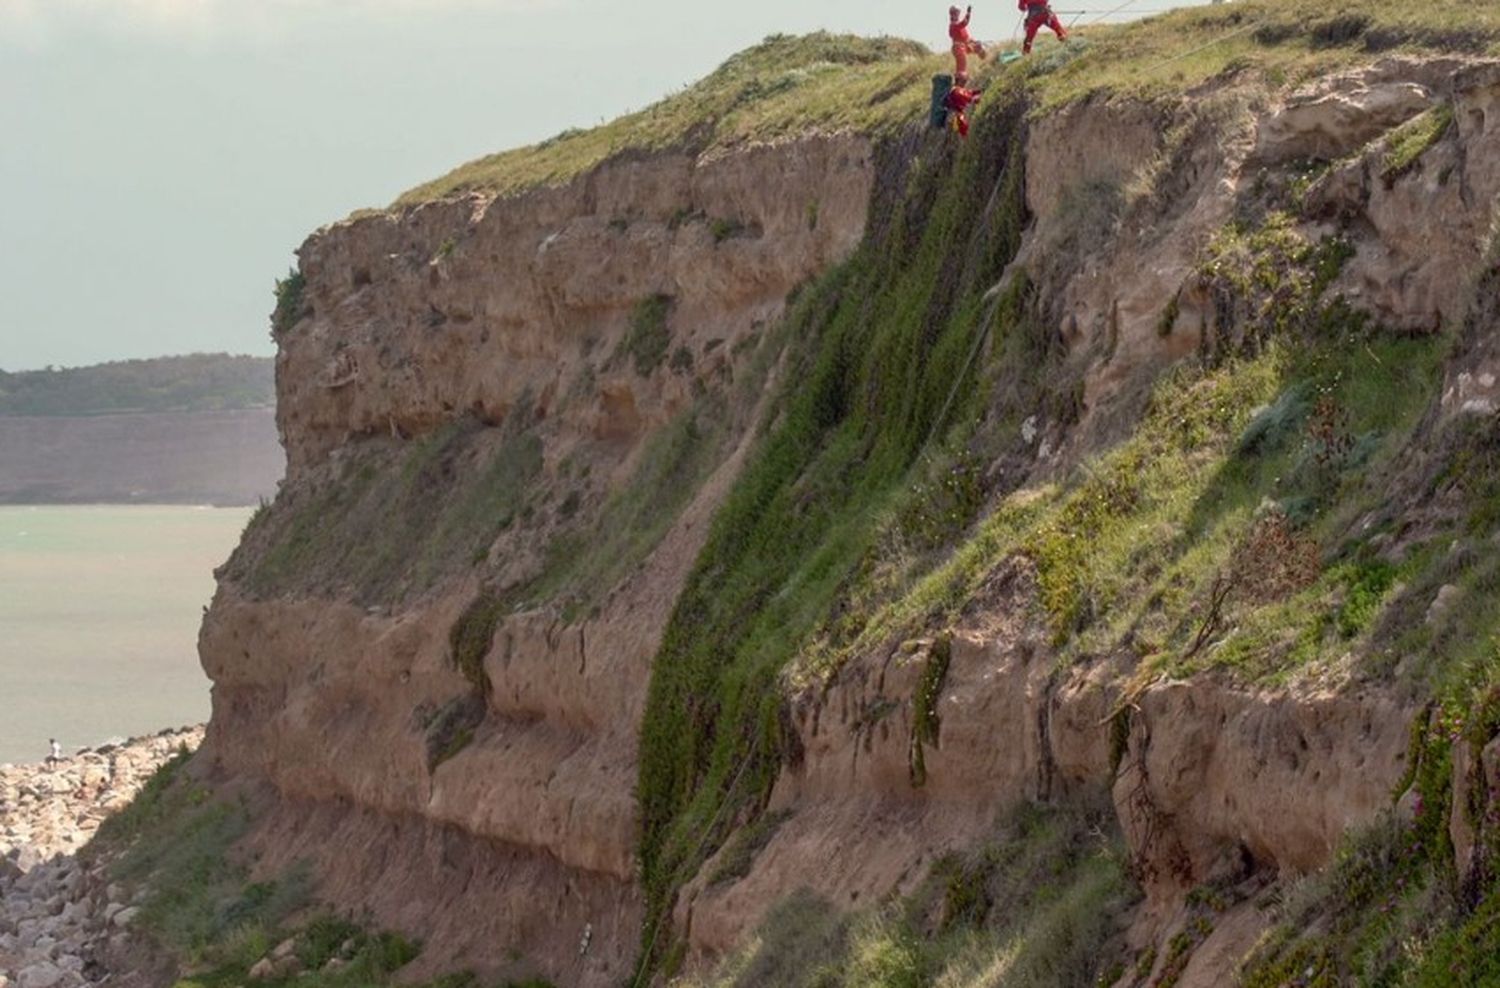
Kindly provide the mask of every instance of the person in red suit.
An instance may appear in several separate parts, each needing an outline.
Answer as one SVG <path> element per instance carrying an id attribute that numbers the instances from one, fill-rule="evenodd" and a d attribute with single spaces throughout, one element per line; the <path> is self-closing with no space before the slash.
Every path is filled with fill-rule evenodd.
<path id="1" fill-rule="evenodd" d="M 955 84 L 944 99 L 944 105 L 952 114 L 959 134 L 966 139 L 969 131 L 969 121 L 967 113 L 969 106 L 979 103 L 983 91 L 967 89 L 968 77 L 963 73 L 956 73 Z"/>
<path id="2" fill-rule="evenodd" d="M 1042 27 L 1046 26 L 1062 41 L 1066 41 L 1068 33 L 1046 0 L 1018 0 L 1018 9 L 1026 13 L 1025 26 L 1025 40 L 1023 46 L 1023 54 L 1030 54 L 1036 36 Z"/>
<path id="3" fill-rule="evenodd" d="M 955 75 L 962 75 L 967 73 L 967 57 L 972 53 L 984 59 L 986 52 L 982 44 L 972 39 L 968 28 L 972 14 L 971 5 L 960 18 L 960 9 L 956 6 L 951 6 L 949 12 L 950 18 L 949 33 L 952 44 L 952 50 L 955 60 Z"/>

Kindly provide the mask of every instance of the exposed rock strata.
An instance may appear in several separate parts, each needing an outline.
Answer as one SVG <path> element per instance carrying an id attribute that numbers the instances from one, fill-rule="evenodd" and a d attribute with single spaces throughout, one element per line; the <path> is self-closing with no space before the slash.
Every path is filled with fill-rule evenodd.
<path id="1" fill-rule="evenodd" d="M 202 633 L 201 653 L 216 690 L 206 756 L 222 774 L 270 782 L 287 803 L 259 835 L 268 872 L 291 861 L 280 848 L 317 846 L 311 835 L 384 850 L 325 869 L 323 890 L 335 903 L 374 908 L 380 923 L 422 936 L 431 956 L 461 956 L 475 969 L 502 972 L 518 952 L 569 985 L 615 984 L 628 973 L 639 933 L 634 789 L 637 724 L 661 630 L 751 439 L 729 435 L 726 456 L 652 552 L 587 618 L 569 625 L 551 610 L 502 618 L 485 659 L 484 717 L 461 752 L 432 766 L 422 711 L 440 711 L 473 688 L 450 660 L 449 633 L 477 593 L 473 575 L 452 572 L 424 597 L 367 607 L 339 597 L 339 587 L 296 597 L 259 596 L 227 571 Z M 468 419 L 499 435 L 523 428 L 541 441 L 545 476 L 584 461 L 609 492 L 624 484 L 654 435 L 697 397 L 728 396 L 760 334 L 780 315 L 793 288 L 847 255 L 861 238 L 873 182 L 872 147 L 860 137 L 806 139 L 703 161 L 672 154 L 614 162 L 567 186 L 500 200 L 473 198 L 340 224 L 314 236 L 301 251 L 308 315 L 280 337 L 278 414 L 290 457 L 289 493 L 328 483 L 343 449 L 369 436 L 414 441 L 452 421 Z M 667 298 L 668 350 L 686 352 L 691 367 L 638 367 L 624 352 L 641 303 Z M 509 530 L 490 552 L 504 584 L 522 582 L 540 565 L 527 540 L 545 520 Z M 394 859 L 424 862 L 436 846 L 462 877 L 425 881 L 419 868 L 388 897 L 374 878 Z M 576 949 L 584 930 L 592 931 L 589 951 Z"/>
<path id="2" fill-rule="evenodd" d="M 269 600 L 226 578 L 202 636 L 205 666 L 217 684 L 207 758 L 223 772 L 271 782 L 285 799 L 255 839 L 268 851 L 334 841 L 360 849 L 346 868 L 324 867 L 325 893 L 485 967 L 515 947 L 571 985 L 611 984 L 627 972 L 640 905 L 633 868 L 635 736 L 652 653 L 709 523 L 739 464 L 730 457 L 643 566 L 589 617 L 570 623 L 550 612 L 506 616 L 483 659 L 485 715 L 468 747 L 434 768 L 413 714 L 463 696 L 469 683 L 449 662 L 448 635 L 477 588 L 462 572 L 422 597 L 367 607 L 328 592 Z M 653 433 L 733 360 L 734 347 L 777 316 L 793 286 L 845 255 L 861 237 L 873 179 L 869 145 L 846 137 L 796 143 L 697 162 L 670 154 L 611 164 L 570 186 L 505 200 L 465 199 L 335 226 L 303 247 L 310 315 L 281 336 L 279 415 L 294 484 L 313 484 L 343 449 L 368 437 L 417 438 L 465 415 L 494 427 L 536 422 L 549 471 L 583 448 L 617 488 Z M 802 884 L 853 907 L 911 887 L 935 855 L 980 841 L 1006 806 L 1088 790 L 1111 793 L 1148 896 L 1134 935 L 1142 944 L 1169 934 L 1188 889 L 1214 877 L 1306 871 L 1323 865 L 1343 832 L 1383 807 L 1403 770 L 1410 706 L 1382 691 L 1253 690 L 1214 680 L 1157 683 L 1130 695 L 1128 744 L 1112 752 L 1109 735 L 1134 660 L 1111 655 L 1059 670 L 1025 565 L 1016 565 L 954 630 L 935 746 L 913 738 L 913 696 L 930 651 L 895 648 L 859 657 L 796 711 L 804 758 L 778 781 L 771 807 L 791 813 L 739 883 L 686 889 L 675 916 L 701 958 L 733 948 L 777 900 Z M 1164 366 L 1231 332 L 1200 279 L 1201 254 L 1270 164 L 1308 153 L 1348 155 L 1307 193 L 1331 219 L 1307 224 L 1314 239 L 1340 218 L 1358 248 L 1335 288 L 1387 326 L 1421 332 L 1464 311 L 1500 193 L 1500 79 L 1493 65 L 1391 61 L 1267 103 L 1228 78 L 1181 110 L 1177 138 L 1165 140 L 1162 109 L 1088 103 L 1030 125 L 1026 203 L 1035 220 L 1016 265 L 1045 282 L 1062 339 L 1084 382 L 1081 423 L 1031 423 L 1040 444 L 1034 476 L 1051 476 L 1116 437 Z M 617 352 L 641 299 L 671 296 L 670 337 L 694 358 L 694 373 L 647 372 L 592 356 Z M 1450 98 L 1457 126 L 1398 176 L 1382 172 L 1389 129 Z M 1244 916 L 1224 924 L 1180 984 L 1212 984 L 1257 926 Z M 1488 401 L 1498 369 L 1477 363 L 1454 380 L 1455 404 Z M 394 861 L 410 898 L 381 888 Z M 590 955 L 576 951 L 582 930 L 594 931 Z M 922 785 L 913 780 L 914 748 L 922 748 Z M 484 914 L 478 929 L 454 917 Z"/>
<path id="3" fill-rule="evenodd" d="M 1018 802 L 1091 789 L 1110 791 L 1147 898 L 1131 935 L 1138 945 L 1163 942 L 1176 929 L 1185 895 L 1198 884 L 1258 874 L 1302 875 L 1326 864 L 1344 834 L 1386 809 L 1405 768 L 1414 705 L 1401 692 L 1340 686 L 1257 691 L 1210 679 L 1157 683 L 1123 701 L 1134 661 L 1109 655 L 1081 668 L 1058 670 L 1025 568 L 998 577 L 994 597 L 970 603 L 971 619 L 953 630 L 951 663 L 939 703 L 940 744 L 924 752 L 924 785 L 911 778 L 914 712 L 924 653 L 899 648 L 857 658 L 826 690 L 807 696 L 798 719 L 805 759 L 783 773 L 772 807 L 790 814 L 741 881 L 724 888 L 694 882 L 677 906 L 677 921 L 709 958 L 740 945 L 774 902 L 799 885 L 851 907 L 915 887 L 933 857 L 981 842 L 998 817 Z M 1348 157 L 1311 188 L 1310 200 L 1339 196 L 1356 237 L 1354 257 L 1333 288 L 1389 328 L 1426 332 L 1460 319 L 1473 301 L 1471 287 L 1485 269 L 1485 247 L 1500 213 L 1500 134 L 1488 124 L 1500 93 L 1500 66 L 1449 61 L 1392 61 L 1331 78 L 1267 107 L 1229 85 L 1187 112 L 1178 144 L 1167 143 L 1160 111 L 1087 103 L 1031 124 L 1026 197 L 1035 220 L 1015 268 L 1058 271 L 1053 251 L 1073 248 L 1077 265 L 1053 292 L 1070 358 L 1086 367 L 1083 421 L 1061 442 L 1042 442 L 1038 467 L 1043 477 L 1117 438 L 1122 417 L 1166 365 L 1227 330 L 1198 284 L 1201 256 L 1268 162 L 1324 148 Z M 1458 122 L 1400 176 L 1382 175 L 1388 130 L 1449 99 Z M 1253 942 L 1266 921 L 1247 912 L 1222 925 L 1178 984 L 1217 985 Z M 1499 369 L 1482 348 L 1454 377 L 1449 405 L 1485 409 Z M 1111 765 L 1109 725 L 1124 706 L 1134 715 L 1119 765 Z M 1314 240 L 1332 227 L 1308 227 Z"/>

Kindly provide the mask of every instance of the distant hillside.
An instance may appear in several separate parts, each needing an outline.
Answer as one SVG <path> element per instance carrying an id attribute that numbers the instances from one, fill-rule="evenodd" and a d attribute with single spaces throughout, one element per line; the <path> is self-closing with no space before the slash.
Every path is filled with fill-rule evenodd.
<path id="1" fill-rule="evenodd" d="M 197 354 L 185 356 L 114 362 L 89 367 L 10 373 L 0 370 L 0 416 L 69 417 L 135 412 L 186 412 L 239 410 L 274 407 L 274 367 L 272 359 L 222 354 Z"/>

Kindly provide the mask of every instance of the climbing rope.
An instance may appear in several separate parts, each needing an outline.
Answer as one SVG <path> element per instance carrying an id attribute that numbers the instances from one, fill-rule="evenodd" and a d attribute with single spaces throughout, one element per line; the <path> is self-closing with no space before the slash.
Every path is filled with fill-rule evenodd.
<path id="1" fill-rule="evenodd" d="M 1200 46 L 1148 65 L 1142 72 L 1148 73 L 1156 69 L 1207 50 L 1229 40 L 1257 29 L 1262 26 L 1263 21 L 1257 21 L 1218 37 Z"/>
<path id="2" fill-rule="evenodd" d="M 695 860 L 703 851 L 726 810 L 731 804 L 731 797 L 752 760 L 747 757 L 741 764 L 735 776 L 726 790 L 721 804 L 701 835 L 689 860 Z M 671 919 L 668 913 L 657 916 L 648 945 L 641 955 L 641 960 L 631 983 L 632 988 L 640 988 L 645 984 L 643 980 L 666 920 Z"/>
<path id="3" fill-rule="evenodd" d="M 1121 4 L 1109 10 L 1102 12 L 1088 22 L 1085 26 L 1091 26 L 1098 23 L 1107 18 L 1124 11 L 1139 2 L 1139 0 L 1125 0 Z"/>
<path id="4" fill-rule="evenodd" d="M 995 322 L 1001 294 L 997 293 L 990 301 L 985 311 L 982 328 L 975 340 L 960 372 L 956 377 L 943 407 L 930 430 L 921 447 L 924 456 L 931 462 L 929 451 L 932 442 L 944 424 L 960 389 L 968 375 Z"/>

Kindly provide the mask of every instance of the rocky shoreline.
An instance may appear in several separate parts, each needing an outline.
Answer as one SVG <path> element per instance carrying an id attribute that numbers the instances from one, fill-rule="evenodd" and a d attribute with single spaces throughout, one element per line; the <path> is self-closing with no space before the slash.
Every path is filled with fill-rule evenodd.
<path id="1" fill-rule="evenodd" d="M 183 749 L 196 750 L 203 737 L 203 727 L 191 727 L 79 752 L 54 764 L 0 765 L 0 988 L 72 988 L 116 982 L 104 958 L 123 954 L 130 924 L 139 910 L 125 889 L 109 882 L 104 862 L 84 863 L 77 856 L 106 818 L 128 805 L 157 769 Z"/>

